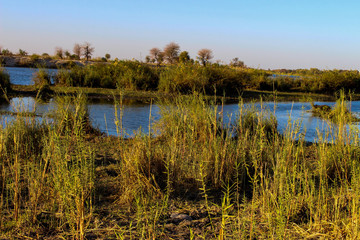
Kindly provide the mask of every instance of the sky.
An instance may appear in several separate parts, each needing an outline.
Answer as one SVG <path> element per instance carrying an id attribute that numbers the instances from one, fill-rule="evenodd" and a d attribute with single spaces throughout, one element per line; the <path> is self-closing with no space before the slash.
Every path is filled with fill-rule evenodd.
<path id="1" fill-rule="evenodd" d="M 237 57 L 250 67 L 265 69 L 289 69 L 308 68 L 331 69 L 347 69 L 360 70 L 360 1 L 340 0 L 220 0 L 183 0 L 179 1 L 169 0 L 65 0 L 0 0 L 0 46 L 8 49 L 15 53 L 20 49 L 26 50 L 29 54 L 35 53 L 40 54 L 45 53 L 54 54 L 56 46 L 72 52 L 74 44 L 88 42 L 95 48 L 94 57 L 102 57 L 109 52 L 112 58 L 144 60 L 150 49 L 154 47 L 162 48 L 171 41 L 179 44 L 181 51 L 188 51 L 191 58 L 196 58 L 198 51 L 203 48 L 211 49 L 214 55 L 213 62 L 218 60 L 225 64 Z"/>

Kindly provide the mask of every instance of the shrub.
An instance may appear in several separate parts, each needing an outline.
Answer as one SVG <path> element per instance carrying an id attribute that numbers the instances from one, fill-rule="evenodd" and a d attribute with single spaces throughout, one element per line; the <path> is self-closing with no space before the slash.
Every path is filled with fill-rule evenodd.
<path id="1" fill-rule="evenodd" d="M 188 93 L 195 91 L 203 92 L 206 94 L 213 94 L 216 92 L 220 94 L 235 95 L 243 88 L 244 84 L 250 76 L 244 71 L 233 69 L 227 66 L 222 66 L 214 64 L 212 65 L 202 66 L 198 64 L 193 64 L 190 63 L 186 64 L 182 64 L 165 69 L 160 75 L 159 86 L 159 90 L 166 92 L 175 92 Z"/>
<path id="2" fill-rule="evenodd" d="M 141 63 L 137 61 L 122 61 L 116 66 L 118 71 L 117 82 L 117 87 L 129 89 L 134 90 L 153 90 L 157 89 L 158 83 L 158 76 L 156 70 L 145 64 Z"/>
<path id="3" fill-rule="evenodd" d="M 38 94 L 37 92 L 37 97 L 48 97 L 52 92 L 51 88 L 50 90 L 51 80 L 51 74 L 46 70 L 42 68 L 41 68 L 36 72 L 35 72 L 32 80 L 33 80 L 36 90 L 37 88 Z"/>
<path id="4" fill-rule="evenodd" d="M 134 90 L 155 90 L 158 85 L 158 75 L 157 70 L 139 62 L 133 61 L 117 61 L 113 64 L 99 64 L 82 67 L 77 66 L 73 67 L 69 70 L 62 70 L 58 72 L 55 78 L 56 84 L 59 84 L 68 86 L 91 87 L 116 88 L 116 87 Z"/>
<path id="5" fill-rule="evenodd" d="M 31 57 L 30 57 L 32 61 L 36 61 L 41 57 L 37 54 L 32 54 Z"/>
<path id="6" fill-rule="evenodd" d="M 51 77 L 50 73 L 46 70 L 42 68 L 41 67 L 38 71 L 33 74 L 33 81 L 35 86 L 48 85 L 52 84 L 51 83 Z"/>

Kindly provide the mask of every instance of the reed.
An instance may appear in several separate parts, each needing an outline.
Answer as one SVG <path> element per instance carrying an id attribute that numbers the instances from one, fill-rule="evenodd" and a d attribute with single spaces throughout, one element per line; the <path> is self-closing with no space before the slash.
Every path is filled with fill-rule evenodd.
<path id="1" fill-rule="evenodd" d="M 7 97 L 7 93 L 11 90 L 10 81 L 10 75 L 6 72 L 4 68 L 1 67 L 1 64 L 0 67 L 0 102 L 3 98 L 8 101 Z"/>

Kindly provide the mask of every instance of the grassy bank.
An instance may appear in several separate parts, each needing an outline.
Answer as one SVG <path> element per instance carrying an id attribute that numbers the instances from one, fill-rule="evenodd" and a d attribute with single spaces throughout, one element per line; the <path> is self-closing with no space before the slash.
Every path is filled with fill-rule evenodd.
<path id="1" fill-rule="evenodd" d="M 265 109 L 246 108 L 240 101 L 234 125 L 224 125 L 220 107 L 212 104 L 202 96 L 196 94 L 189 97 L 180 96 L 172 100 L 159 102 L 162 118 L 153 128 L 158 136 L 137 134 L 133 139 L 100 136 L 90 127 L 84 95 L 56 98 L 58 108 L 51 114 L 55 117 L 53 122 L 36 123 L 29 118 L 17 117 L 0 130 L 0 190 L 1 238 L 52 238 L 157 239 L 248 239 L 355 238 L 359 235 L 360 193 L 358 182 L 360 175 L 358 135 L 354 130 L 346 131 L 344 115 L 340 113 L 337 128 L 329 129 L 327 142 L 320 138 L 316 145 L 303 142 L 298 122 L 292 122 L 281 136 L 277 131 L 277 122 L 273 115 Z M 114 120 L 117 124 L 119 135 L 122 131 L 122 99 L 117 99 L 116 104 L 117 113 Z"/>

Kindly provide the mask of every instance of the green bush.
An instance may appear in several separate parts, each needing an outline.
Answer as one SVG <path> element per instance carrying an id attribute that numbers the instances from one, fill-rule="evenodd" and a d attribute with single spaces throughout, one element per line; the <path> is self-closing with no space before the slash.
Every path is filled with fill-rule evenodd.
<path id="1" fill-rule="evenodd" d="M 30 57 L 32 61 L 36 61 L 41 57 L 37 54 L 32 54 Z"/>
<path id="2" fill-rule="evenodd" d="M 40 68 L 38 72 L 34 73 L 33 80 L 36 90 L 37 88 L 38 94 L 37 92 L 37 97 L 49 97 L 49 94 L 53 93 L 50 87 L 51 83 L 51 74 L 45 69 Z"/>
<path id="3" fill-rule="evenodd" d="M 89 65 L 84 67 L 76 66 L 73 67 L 69 70 L 60 70 L 55 77 L 56 84 L 68 86 L 89 87 L 114 88 L 118 87 L 121 88 L 135 90 L 156 90 L 158 85 L 158 74 L 156 69 L 142 63 L 134 61 L 120 61 L 113 64 L 103 64 Z"/>
<path id="4" fill-rule="evenodd" d="M 32 79 L 34 83 L 35 86 L 50 85 L 51 85 L 51 74 L 46 70 L 41 68 L 36 72 L 35 72 Z"/>
<path id="5" fill-rule="evenodd" d="M 134 90 L 156 90 L 158 86 L 159 78 L 156 69 L 144 64 L 137 61 L 121 61 L 116 66 L 118 72 L 117 81 L 117 87 L 122 88 Z"/>
<path id="6" fill-rule="evenodd" d="M 248 73 L 244 71 L 234 69 L 227 66 L 223 66 L 214 64 L 212 65 L 202 66 L 199 64 L 190 64 L 181 64 L 165 69 L 160 75 L 159 86 L 159 90 L 166 92 L 174 92 L 189 93 L 195 91 L 203 92 L 207 94 L 213 94 L 216 92 L 220 94 L 234 95 L 243 88 L 244 84 L 250 77 Z"/>

